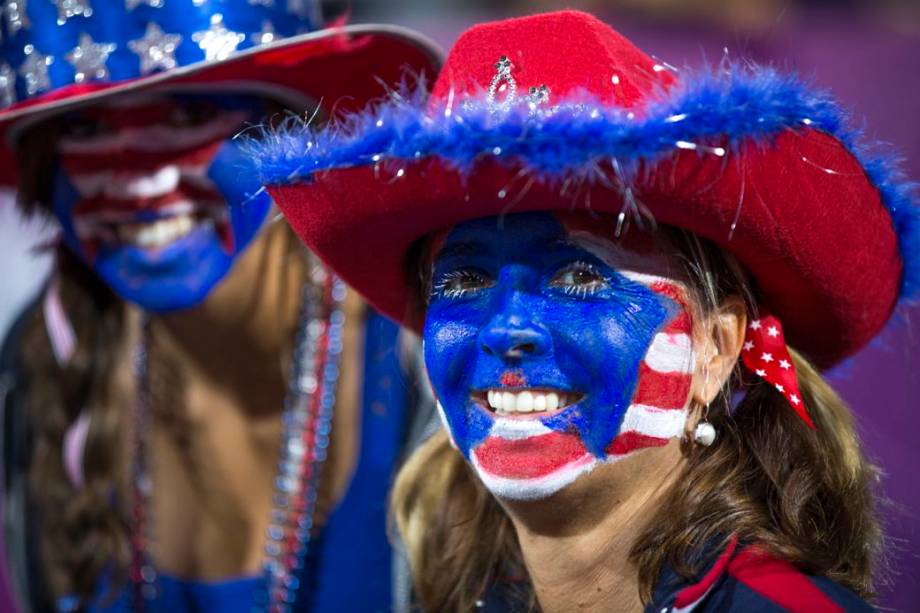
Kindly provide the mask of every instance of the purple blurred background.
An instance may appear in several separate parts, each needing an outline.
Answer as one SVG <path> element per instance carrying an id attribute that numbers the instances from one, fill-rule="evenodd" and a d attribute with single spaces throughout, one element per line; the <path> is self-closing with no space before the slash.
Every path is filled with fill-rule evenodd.
<path id="1" fill-rule="evenodd" d="M 725 54 L 794 70 L 833 92 L 872 139 L 893 143 L 906 157 L 905 169 L 911 179 L 920 180 L 920 3 L 916 0 L 827 0 L 823 2 L 779 0 L 628 0 L 591 2 L 404 0 L 353 0 L 349 2 L 325 2 L 327 17 L 348 11 L 352 22 L 383 21 L 419 28 L 447 49 L 462 30 L 479 21 L 569 7 L 590 9 L 650 53 L 676 66 L 718 61 Z M 920 482 L 914 473 L 920 466 L 920 446 L 913 440 L 920 427 L 920 336 L 912 327 L 920 324 L 920 307 L 901 314 L 871 346 L 830 374 L 831 381 L 849 402 L 857 416 L 862 436 L 871 459 L 883 468 L 889 570 L 880 591 L 883 610 L 915 611 L 920 600 L 920 553 Z M 48 229 L 16 219 L 7 202 L 0 202 L 0 335 L 4 334 L 11 318 L 39 288 L 48 266 L 47 258 L 29 251 L 47 236 Z M 4 590 L 0 584 L 0 610 L 6 610 Z"/>

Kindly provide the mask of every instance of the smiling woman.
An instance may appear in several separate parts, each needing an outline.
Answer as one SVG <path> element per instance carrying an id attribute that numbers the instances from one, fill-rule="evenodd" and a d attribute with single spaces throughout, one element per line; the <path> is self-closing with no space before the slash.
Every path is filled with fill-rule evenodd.
<path id="1" fill-rule="evenodd" d="M 94 0 L 75 13 L 61 3 L 19 3 L 7 16 L 0 44 L 0 185 L 17 185 L 20 208 L 50 220 L 59 230 L 52 276 L 34 304 L 25 309 L 0 349 L 0 408 L 5 559 L 19 610 L 105 611 L 401 610 L 407 577 L 386 538 L 386 494 L 395 464 L 434 408 L 413 392 L 413 378 L 398 357 L 419 351 L 315 258 L 271 212 L 272 204 L 235 136 L 254 125 L 270 125 L 274 114 L 305 114 L 320 122 L 336 111 L 357 110 L 399 83 L 405 70 L 421 75 L 437 64 L 438 51 L 412 31 L 385 25 L 345 25 L 323 28 L 315 0 L 284 3 L 159 1 L 146 3 Z M 362 576 L 362 589 L 354 590 L 352 574 Z"/>
<path id="2" fill-rule="evenodd" d="M 54 178 L 42 189 L 50 189 L 46 199 L 30 192 L 28 185 L 19 198 L 29 204 L 48 202 L 61 227 L 66 245 L 122 297 L 155 312 L 187 308 L 200 302 L 227 273 L 236 257 L 245 249 L 263 223 L 271 202 L 250 173 L 245 172 L 246 161 L 232 137 L 270 113 L 277 105 L 257 98 L 205 95 L 180 95 L 129 99 L 70 113 L 23 135 L 23 159 L 30 160 L 39 176 Z M 35 151 L 48 141 L 36 132 L 57 135 L 52 152 Z M 24 168 L 21 177 L 33 168 Z"/>
<path id="3" fill-rule="evenodd" d="M 916 293 L 919 278 L 920 208 L 888 158 L 864 155 L 830 98 L 770 69 L 723 65 L 714 73 L 678 73 L 588 14 L 568 11 L 475 26 L 458 39 L 429 97 L 400 94 L 375 110 L 323 131 L 288 128 L 256 147 L 268 189 L 304 242 L 380 309 L 423 334 L 425 362 L 446 431 L 431 438 L 401 470 L 393 495 L 394 514 L 410 555 L 418 602 L 428 611 L 810 611 L 869 611 L 881 539 L 873 489 L 878 474 L 862 454 L 849 410 L 818 373 L 863 347 L 889 319 L 898 301 Z"/>

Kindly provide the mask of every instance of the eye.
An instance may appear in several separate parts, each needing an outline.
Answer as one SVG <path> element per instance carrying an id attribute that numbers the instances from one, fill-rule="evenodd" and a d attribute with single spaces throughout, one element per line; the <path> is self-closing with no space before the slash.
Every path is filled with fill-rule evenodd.
<path id="1" fill-rule="evenodd" d="M 440 276 L 433 286 L 431 296 L 452 299 L 460 298 L 470 293 L 493 286 L 494 282 L 485 272 L 475 269 L 458 269 L 447 272 Z"/>
<path id="2" fill-rule="evenodd" d="M 577 261 L 567 265 L 558 271 L 549 283 L 550 287 L 556 288 L 571 296 L 587 297 L 609 287 L 608 279 L 592 264 L 582 261 Z"/>
<path id="3" fill-rule="evenodd" d="M 190 100 L 177 102 L 175 107 L 171 112 L 168 120 L 171 125 L 177 127 L 186 127 L 199 125 L 208 121 L 214 117 L 217 112 L 216 106 L 206 101 Z"/>
<path id="4" fill-rule="evenodd" d="M 67 117 L 62 123 L 60 131 L 60 135 L 65 138 L 90 138 L 104 134 L 112 130 L 101 118 L 92 115 L 80 113 L 76 113 Z"/>

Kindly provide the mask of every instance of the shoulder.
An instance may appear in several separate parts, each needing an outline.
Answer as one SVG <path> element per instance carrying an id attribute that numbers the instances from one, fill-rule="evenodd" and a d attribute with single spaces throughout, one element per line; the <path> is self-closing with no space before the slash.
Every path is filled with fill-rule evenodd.
<path id="1" fill-rule="evenodd" d="M 740 550 L 727 565 L 724 579 L 718 590 L 727 596 L 732 610 L 747 611 L 779 611 L 827 613 L 842 611 L 870 612 L 875 610 L 853 592 L 827 578 L 805 574 L 788 562 L 768 554 L 754 546 L 749 546 Z"/>
<path id="2" fill-rule="evenodd" d="M 795 613 L 871 612 L 876 610 L 850 590 L 826 578 L 806 574 L 784 560 L 768 554 L 756 546 L 731 546 L 721 555 L 710 569 L 698 582 L 683 586 L 666 602 L 656 605 L 654 612 L 669 611 L 674 613 L 735 612 L 756 613 L 770 613 L 784 611 Z"/>

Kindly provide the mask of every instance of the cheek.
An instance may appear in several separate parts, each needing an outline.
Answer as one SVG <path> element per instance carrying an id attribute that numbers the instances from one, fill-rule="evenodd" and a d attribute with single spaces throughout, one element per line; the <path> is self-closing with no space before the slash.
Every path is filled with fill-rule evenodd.
<path id="1" fill-rule="evenodd" d="M 438 396 L 446 401 L 453 390 L 464 385 L 464 378 L 471 370 L 465 366 L 476 347 L 476 330 L 471 324 L 446 318 L 442 312 L 435 310 L 428 315 L 423 333 L 425 360 L 431 382 Z"/>

